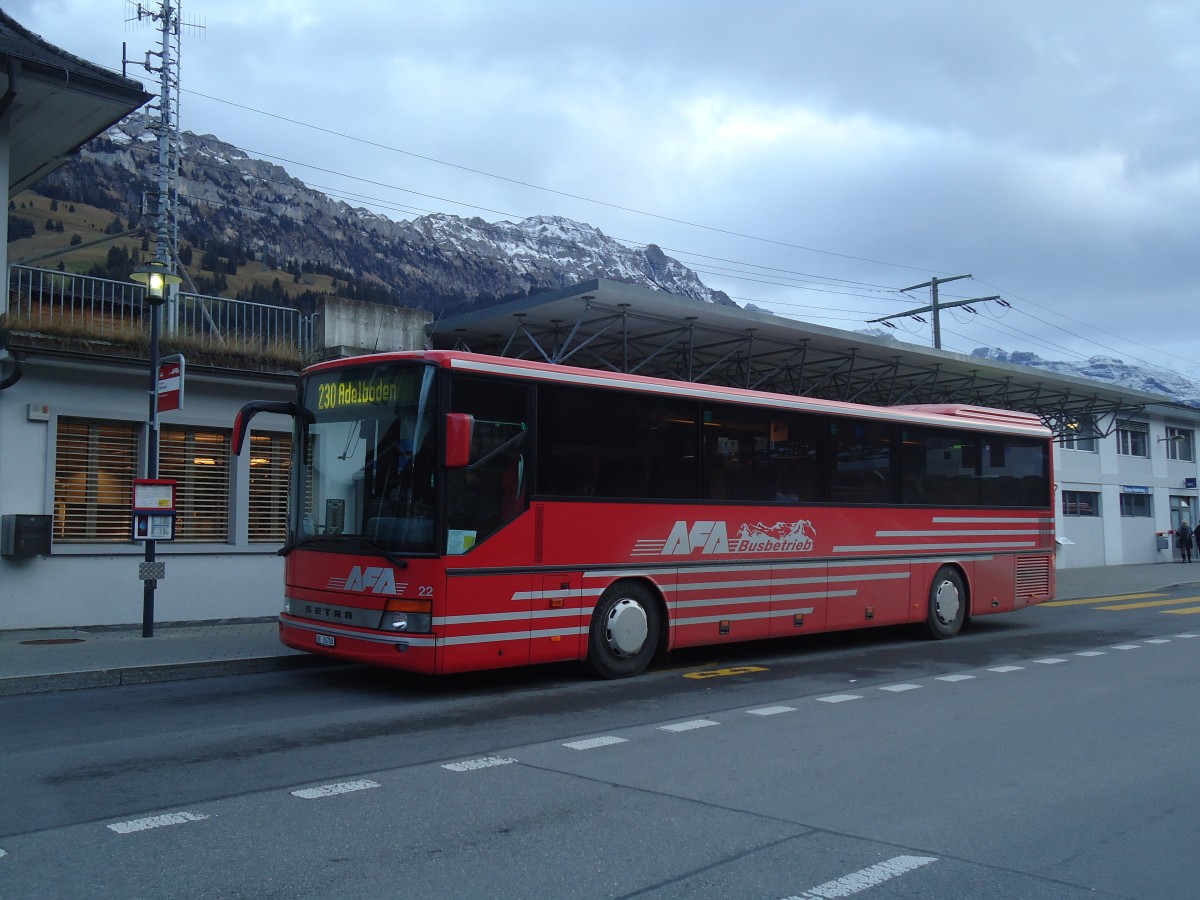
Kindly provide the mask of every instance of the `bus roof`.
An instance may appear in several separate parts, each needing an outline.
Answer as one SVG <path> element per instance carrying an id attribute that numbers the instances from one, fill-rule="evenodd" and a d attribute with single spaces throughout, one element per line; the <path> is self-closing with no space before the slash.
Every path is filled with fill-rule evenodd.
<path id="1" fill-rule="evenodd" d="M 1038 437 L 1050 437 L 1051 431 L 1032 413 L 962 404 L 926 404 L 883 407 L 628 374 L 535 361 L 448 350 L 416 350 L 388 352 L 326 361 L 306 368 L 304 374 L 344 367 L 393 362 L 424 362 L 457 371 L 473 372 L 598 388 L 629 389 L 656 394 L 715 401 L 736 402 L 796 411 L 819 412 L 946 427 L 967 427 L 990 431 L 1015 432 Z"/>

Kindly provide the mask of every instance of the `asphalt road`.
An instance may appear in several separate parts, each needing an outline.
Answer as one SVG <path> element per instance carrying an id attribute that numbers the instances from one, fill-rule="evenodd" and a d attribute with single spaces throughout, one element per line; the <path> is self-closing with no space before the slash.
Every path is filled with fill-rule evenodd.
<path id="1" fill-rule="evenodd" d="M 1143 606 L 1189 595 L 1180 588 L 1158 598 L 1042 607 L 983 620 L 956 640 L 930 643 L 901 628 L 685 653 L 634 681 L 599 682 L 572 665 L 432 680 L 355 668 L 264 674 L 1 698 L 0 896 L 51 897 L 783 897 L 1192 898 L 1200 891 L 1191 855 L 1200 827 L 1200 776 L 1195 765 L 1200 617 L 1171 613 L 1181 605 Z"/>

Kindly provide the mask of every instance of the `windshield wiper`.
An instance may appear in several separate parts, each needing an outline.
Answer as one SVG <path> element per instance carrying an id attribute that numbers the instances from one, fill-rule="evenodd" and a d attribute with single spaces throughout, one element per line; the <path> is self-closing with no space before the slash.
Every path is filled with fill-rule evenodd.
<path id="1" fill-rule="evenodd" d="M 276 552 L 281 556 L 286 556 L 291 552 L 301 546 L 316 545 L 328 543 L 349 544 L 365 547 L 382 556 L 399 568 L 407 568 L 409 564 L 407 560 L 382 547 L 371 539 L 360 535 L 311 535 L 293 542 L 287 543 Z"/>

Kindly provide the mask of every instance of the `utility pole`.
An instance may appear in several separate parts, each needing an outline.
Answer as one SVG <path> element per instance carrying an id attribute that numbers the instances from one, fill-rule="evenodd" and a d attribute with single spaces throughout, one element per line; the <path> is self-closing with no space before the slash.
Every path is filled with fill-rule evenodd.
<path id="1" fill-rule="evenodd" d="M 867 323 L 885 323 L 892 319 L 917 315 L 924 312 L 931 312 L 932 316 L 933 344 L 935 349 L 941 349 L 940 310 L 948 308 L 964 306 L 969 304 L 1000 300 L 999 295 L 961 300 L 944 303 L 938 300 L 938 284 L 974 277 L 968 274 L 943 278 L 934 277 L 930 281 L 902 289 L 901 293 L 928 287 L 932 293 L 930 305 L 870 320 Z"/>

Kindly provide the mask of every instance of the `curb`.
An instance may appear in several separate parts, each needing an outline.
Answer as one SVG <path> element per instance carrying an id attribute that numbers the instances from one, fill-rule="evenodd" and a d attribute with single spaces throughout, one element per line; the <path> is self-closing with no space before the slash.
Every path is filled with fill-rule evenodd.
<path id="1" fill-rule="evenodd" d="M 156 665 L 0 678 L 0 697 L 91 688 L 175 681 L 307 668 L 328 664 L 327 659 L 306 655 L 282 656 Z"/>

